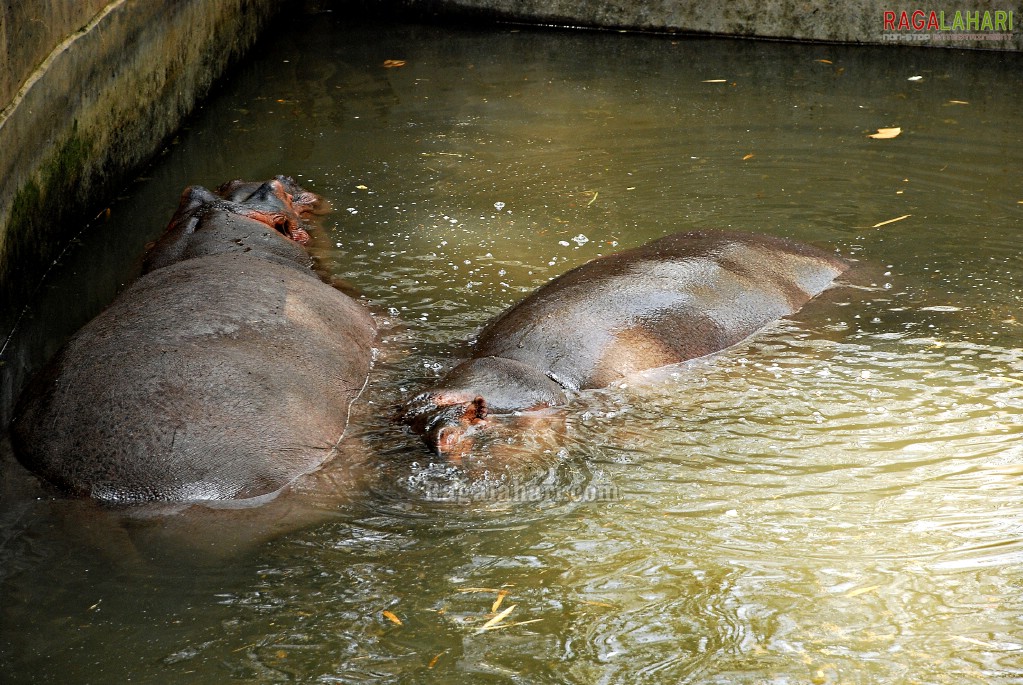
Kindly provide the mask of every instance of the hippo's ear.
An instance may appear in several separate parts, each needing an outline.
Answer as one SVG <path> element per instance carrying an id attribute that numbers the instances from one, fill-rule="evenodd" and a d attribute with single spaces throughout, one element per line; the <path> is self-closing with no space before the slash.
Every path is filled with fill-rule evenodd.
<path id="1" fill-rule="evenodd" d="M 221 199 L 203 186 L 194 185 L 185 188 L 180 199 L 177 215 L 182 215 L 192 211 L 204 204 L 217 202 Z"/>
<path id="2" fill-rule="evenodd" d="M 485 419 L 488 414 L 488 409 L 486 400 L 481 396 L 476 396 L 469 404 L 463 417 L 469 421 Z"/>
<path id="3" fill-rule="evenodd" d="M 221 199 L 202 186 L 195 185 L 185 188 L 181 196 L 177 210 L 168 224 L 167 232 L 180 225 L 185 224 L 184 233 L 189 234 L 193 232 L 197 222 L 196 211 L 205 204 L 217 202 Z"/>

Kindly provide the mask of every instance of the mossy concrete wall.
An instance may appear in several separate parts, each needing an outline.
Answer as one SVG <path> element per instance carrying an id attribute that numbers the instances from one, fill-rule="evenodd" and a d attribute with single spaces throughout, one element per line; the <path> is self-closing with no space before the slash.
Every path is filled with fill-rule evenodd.
<path id="1" fill-rule="evenodd" d="M 25 0 L 0 3 L 0 224 L 0 344 L 4 341 L 47 265 L 85 224 L 84 218 L 99 210 L 162 145 L 224 69 L 250 47 L 281 2 L 277 0 Z"/>
<path id="2" fill-rule="evenodd" d="M 980 49 L 1023 50 L 1023 3 L 1019 0 L 964 0 L 960 2 L 927 3 L 916 0 L 850 0 L 846 2 L 814 2 L 807 0 L 729 0 L 725 2 L 707 2 L 703 0 L 399 0 L 406 7 L 437 16 L 460 14 L 464 16 L 548 25 L 679 33 L 690 33 L 807 41 L 906 45 Z M 944 28 L 928 27 L 932 11 L 937 13 L 933 20 L 941 19 Z M 895 25 L 886 27 L 885 12 L 894 12 Z M 909 25 L 899 29 L 898 23 L 904 11 Z M 957 11 L 962 25 L 955 25 Z M 985 12 L 991 24 L 985 26 Z M 1010 11 L 1013 26 L 1008 26 Z"/>

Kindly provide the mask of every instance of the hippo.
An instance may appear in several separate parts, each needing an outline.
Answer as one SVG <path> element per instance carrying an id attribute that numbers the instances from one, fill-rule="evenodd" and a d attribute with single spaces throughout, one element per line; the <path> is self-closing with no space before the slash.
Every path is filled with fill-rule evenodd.
<path id="1" fill-rule="evenodd" d="M 374 321 L 364 306 L 319 279 L 304 245 L 310 239 L 302 221 L 322 208 L 321 199 L 282 175 L 265 182 L 232 181 L 212 191 L 198 185 L 187 188 L 164 234 L 145 255 L 142 275 L 109 306 L 74 335 L 20 395 L 11 429 L 12 445 L 21 464 L 66 493 L 112 503 L 261 503 L 333 458 L 345 432 L 351 407 L 367 383 L 376 332 Z"/>
<path id="2" fill-rule="evenodd" d="M 636 373 L 701 357 L 731 347 L 778 319 L 795 313 L 849 268 L 848 263 L 829 252 L 785 238 L 740 232 L 703 230 L 670 234 L 637 248 L 597 258 L 557 277 L 489 322 L 478 335 L 468 360 L 456 366 L 433 387 L 415 396 L 399 410 L 398 418 L 439 455 L 455 459 L 467 453 L 475 434 L 487 425 L 490 416 L 561 406 L 581 390 L 602 388 Z"/>

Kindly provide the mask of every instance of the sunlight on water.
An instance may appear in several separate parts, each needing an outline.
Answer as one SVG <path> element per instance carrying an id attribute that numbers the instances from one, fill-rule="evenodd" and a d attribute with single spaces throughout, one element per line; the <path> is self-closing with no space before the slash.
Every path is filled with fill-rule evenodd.
<path id="1" fill-rule="evenodd" d="M 1012 55 L 781 44 L 539 31 L 357 26 L 306 17 L 263 47 L 213 98 L 72 260 L 118 262 L 83 285 L 73 262 L 39 307 L 38 318 L 58 320 L 81 289 L 108 294 L 130 274 L 134 257 L 164 226 L 184 185 L 289 173 L 334 204 L 312 247 L 322 265 L 371 306 L 381 326 L 376 371 L 346 441 L 355 469 L 330 470 L 305 485 L 304 506 L 286 500 L 214 534 L 198 523 L 170 546 L 174 525 L 159 518 L 126 523 L 48 498 L 27 474 L 9 465 L 0 517 L 0 638 L 6 682 L 611 683 L 1011 683 L 1023 678 L 1023 499 L 1023 354 L 1020 350 L 1021 85 Z M 452 367 L 484 321 L 570 267 L 673 231 L 705 226 L 767 232 L 832 247 L 858 264 L 850 283 L 733 349 L 579 396 L 567 409 L 511 420 L 462 466 L 439 463 L 390 421 L 395 406 Z M 897 124 L 905 133 L 890 142 L 869 140 L 866 133 Z M 68 334 L 55 322 L 38 354 Z M 220 556 L 229 539 L 243 551 Z"/>

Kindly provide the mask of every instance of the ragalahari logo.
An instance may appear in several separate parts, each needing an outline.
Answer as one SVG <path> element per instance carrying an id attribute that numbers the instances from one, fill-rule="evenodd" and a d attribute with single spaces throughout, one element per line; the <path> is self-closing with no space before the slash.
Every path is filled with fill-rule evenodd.
<path id="1" fill-rule="evenodd" d="M 1013 11 L 997 10 L 959 10 L 952 12 L 933 10 L 916 9 L 903 11 L 885 10 L 882 15 L 884 40 L 895 42 L 927 42 L 938 37 L 944 40 L 959 41 L 1005 41 L 1011 39 L 1015 28 L 1015 19 Z"/>

